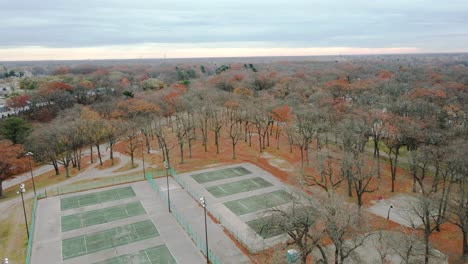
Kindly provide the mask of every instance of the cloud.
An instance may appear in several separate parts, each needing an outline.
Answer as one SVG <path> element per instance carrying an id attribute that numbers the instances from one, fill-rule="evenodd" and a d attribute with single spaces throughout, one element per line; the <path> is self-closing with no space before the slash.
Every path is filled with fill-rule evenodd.
<path id="1" fill-rule="evenodd" d="M 468 1 L 454 0 L 448 1 L 408 0 L 379 1 L 371 0 L 335 1 L 299 0 L 254 1 L 240 0 L 195 1 L 189 0 L 145 0 L 83 0 L 79 1 L 47 0 L 25 0 L 17 2 L 10 1 L 2 4 L 0 30 L 0 49 L 39 46 L 47 49 L 92 48 L 114 46 L 131 46 L 138 47 L 146 43 L 161 44 L 203 44 L 212 43 L 223 48 L 235 48 L 236 44 L 228 46 L 222 43 L 252 43 L 266 43 L 294 49 L 303 48 L 339 47 L 379 49 L 383 47 L 390 48 L 401 48 L 412 47 L 422 50 L 434 50 L 440 52 L 455 50 L 467 50 L 465 43 L 468 43 L 468 15 Z M 33 51 L 29 48 L 23 48 L 24 52 Z"/>

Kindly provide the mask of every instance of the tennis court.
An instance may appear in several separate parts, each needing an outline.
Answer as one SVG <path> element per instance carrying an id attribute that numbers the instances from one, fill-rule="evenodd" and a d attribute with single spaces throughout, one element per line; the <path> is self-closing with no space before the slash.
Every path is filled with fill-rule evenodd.
<path id="1" fill-rule="evenodd" d="M 131 186 L 125 187 L 117 188 L 105 191 L 98 192 L 70 197 L 64 198 L 61 199 L 61 211 L 78 208 L 85 206 L 93 205 L 106 202 L 123 199 L 136 196 Z"/>
<path id="2" fill-rule="evenodd" d="M 101 262 L 97 262 L 93 264 L 126 264 L 130 263 L 147 264 L 175 264 L 177 263 L 169 250 L 165 244 L 155 247 L 145 249 L 133 254 L 128 254 L 116 257 Z"/>
<path id="3" fill-rule="evenodd" d="M 237 166 L 239 167 L 230 168 L 219 170 L 212 171 L 195 174 L 191 174 L 192 178 L 200 184 L 230 178 L 243 176 L 251 173 L 250 171 L 241 166 Z"/>
<path id="4" fill-rule="evenodd" d="M 62 240 L 62 255 L 64 260 L 88 254 L 138 241 L 152 237 L 159 236 L 159 232 L 156 228 L 151 220 L 147 220 L 131 224 L 121 226 L 93 233 Z"/>
<path id="5" fill-rule="evenodd" d="M 271 217 L 262 217 L 245 223 L 251 228 L 259 235 L 263 238 L 266 239 L 283 234 L 285 232 L 279 228 L 276 228 L 268 225 L 271 221 Z"/>
<path id="6" fill-rule="evenodd" d="M 62 232 L 68 231 L 81 228 L 100 224 L 122 219 L 143 214 L 147 214 L 140 202 L 135 202 L 104 208 L 105 209 L 94 210 L 76 214 L 64 216 L 61 217 L 62 228 Z"/>
<path id="7" fill-rule="evenodd" d="M 292 195 L 283 190 L 279 190 L 272 192 L 248 197 L 236 200 L 225 202 L 224 205 L 232 211 L 235 215 L 241 215 L 261 210 L 288 203 L 292 200 Z"/>
<path id="8" fill-rule="evenodd" d="M 252 178 L 244 180 L 213 186 L 206 188 L 213 196 L 217 198 L 235 194 L 254 190 L 269 187 L 274 185 L 260 177 L 255 177 L 257 178 Z"/>

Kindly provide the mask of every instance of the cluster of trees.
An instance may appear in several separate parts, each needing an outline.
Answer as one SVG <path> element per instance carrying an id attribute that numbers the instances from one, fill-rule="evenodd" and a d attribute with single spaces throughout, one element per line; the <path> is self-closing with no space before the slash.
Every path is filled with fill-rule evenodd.
<path id="1" fill-rule="evenodd" d="M 369 59 L 339 62 L 283 62 L 264 64 L 192 65 L 124 65 L 101 67 L 87 65 L 58 67 L 48 76 L 27 78 L 21 81 L 31 108 L 21 114 L 24 120 L 37 120 L 41 123 L 34 126 L 31 135 L 24 134 L 15 140 L 3 132 L 3 137 L 17 143 L 24 143 L 27 149 L 33 151 L 37 160 L 54 164 L 58 174 L 58 165 L 63 165 L 68 173 L 69 166 L 79 167 L 83 147 L 98 148 L 98 158 L 102 164 L 99 146 L 106 142 L 112 157 L 113 146 L 122 139 L 133 162 L 134 152 L 142 139 L 148 152 L 153 148 L 161 149 L 165 160 L 172 161 L 177 151 L 181 163 L 192 156 L 192 146 L 200 141 L 205 151 L 220 153 L 221 141 L 228 140 L 232 149 L 232 158 L 236 160 L 236 148 L 239 143 L 258 148 L 259 154 L 269 148 L 283 148 L 300 153 L 300 173 L 307 184 L 320 186 L 328 193 L 335 193 L 336 188 L 345 188 L 349 196 L 355 197 L 359 216 L 365 195 L 383 187 L 398 192 L 397 180 L 403 173 L 399 170 L 402 160 L 411 167 L 406 172 L 413 180 L 413 190 L 422 203 L 416 211 L 425 225 L 423 231 L 428 251 L 430 234 L 439 230 L 441 222 L 450 221 L 459 226 L 464 238 L 464 254 L 468 256 L 467 237 L 468 229 L 466 189 L 466 146 L 468 141 L 467 98 L 468 69 L 464 65 L 443 60 L 433 61 L 421 60 L 418 64 L 404 58 L 390 62 Z M 391 186 L 379 186 L 379 179 L 387 175 L 382 169 L 384 162 L 389 162 Z M 20 107 L 24 99 L 12 98 L 8 103 Z M 108 88 L 113 92 L 99 93 L 94 90 L 98 87 Z M 339 249 L 339 259 L 345 259 L 347 253 Z M 158 146 L 150 146 L 153 138 L 157 138 Z M 316 170 L 311 172 L 310 166 L 314 163 Z"/>

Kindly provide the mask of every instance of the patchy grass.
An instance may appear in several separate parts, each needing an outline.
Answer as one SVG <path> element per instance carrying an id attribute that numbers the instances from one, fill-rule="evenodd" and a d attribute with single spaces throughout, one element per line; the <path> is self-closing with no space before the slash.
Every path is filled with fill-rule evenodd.
<path id="1" fill-rule="evenodd" d="M 11 263 L 24 263 L 26 257 L 27 241 L 26 228 L 25 226 L 23 209 L 21 203 L 21 198 L 19 198 L 18 202 L 9 207 L 9 208 L 1 213 L 5 217 L 0 220 L 0 257 L 8 257 Z M 25 200 L 25 205 L 29 225 L 31 222 L 31 218 L 33 201 L 32 198 Z"/>
<path id="2" fill-rule="evenodd" d="M 114 160 L 113 163 L 115 164 L 112 164 L 112 160 L 109 159 L 104 161 L 102 166 L 96 166 L 97 169 L 102 170 L 113 167 L 117 167 L 120 163 L 121 162 L 120 158 L 116 157 L 114 157 L 113 160 Z"/>
<path id="3" fill-rule="evenodd" d="M 34 176 L 34 181 L 36 190 L 65 181 L 75 176 L 81 172 L 74 168 L 70 169 L 70 177 L 65 177 L 65 169 L 62 167 L 59 169 L 60 175 L 56 175 L 54 170 L 49 171 L 40 175 Z M 0 202 L 12 199 L 18 196 L 17 191 L 19 186 L 12 186 L 4 190 L 3 195 L 4 195 Z M 29 179 L 23 182 L 25 184 L 27 192 L 33 191 L 32 178 L 27 178 Z M 86 162 L 83 162 L 81 170 L 85 169 L 90 165 Z"/>

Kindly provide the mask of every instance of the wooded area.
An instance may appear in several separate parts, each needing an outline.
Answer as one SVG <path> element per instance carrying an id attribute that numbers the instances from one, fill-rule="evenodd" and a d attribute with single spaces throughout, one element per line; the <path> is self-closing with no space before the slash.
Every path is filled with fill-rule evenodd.
<path id="1" fill-rule="evenodd" d="M 414 195 L 420 203 L 413 210 L 423 224 L 414 227 L 424 242 L 424 262 L 429 264 L 431 237 L 435 232 L 443 232 L 440 225 L 451 223 L 457 227 L 463 239 L 460 255 L 468 260 L 468 89 L 468 59 L 467 55 L 395 56 L 346 57 L 335 60 L 282 60 L 267 62 L 192 61 L 185 63 L 162 61 L 155 63 L 79 64 L 19 66 L 7 70 L 3 78 L 20 78 L 21 91 L 8 99 L 6 105 L 18 114 L 0 121 L 0 198 L 2 194 L 1 182 L 20 172 L 29 169 L 25 152 L 32 151 L 36 163 L 51 163 L 59 175 L 59 166 L 65 167 L 67 177 L 71 166 L 80 169 L 82 152 L 85 148 L 97 149 L 98 157 L 91 156 L 91 162 L 103 163 L 100 153 L 104 144 L 112 160 L 114 147 L 120 142 L 133 162 L 136 150 L 144 144 L 147 154 L 152 150 L 161 150 L 163 159 L 174 167 L 191 159 L 193 145 L 203 145 L 204 151 L 218 155 L 222 146 L 229 146 L 234 160 L 238 157 L 240 143 L 255 149 L 260 153 L 274 149 L 289 153 L 298 153 L 299 158 L 294 165 L 298 170 L 288 175 L 307 186 L 317 186 L 328 194 L 320 197 L 323 205 L 319 210 L 329 225 L 313 235 L 306 235 L 321 222 L 303 212 L 289 211 L 269 228 L 286 228 L 292 239 L 305 253 L 304 263 L 314 248 L 321 250 L 330 240 L 336 246 L 335 263 L 342 263 L 354 249 L 343 241 L 355 237 L 354 246 L 362 245 L 370 229 L 366 224 L 366 216 L 361 209 L 370 198 L 365 198 L 380 190 Z M 341 207 L 341 199 L 352 199 L 357 206 L 351 215 L 349 207 Z M 34 77 L 11 77 L 11 69 L 17 72 L 30 71 Z M 410 188 L 400 185 L 402 176 L 413 180 Z M 405 261 L 412 264 L 409 253 Z M 158 145 L 150 144 L 156 138 Z"/>

